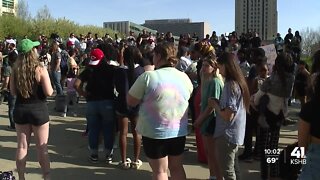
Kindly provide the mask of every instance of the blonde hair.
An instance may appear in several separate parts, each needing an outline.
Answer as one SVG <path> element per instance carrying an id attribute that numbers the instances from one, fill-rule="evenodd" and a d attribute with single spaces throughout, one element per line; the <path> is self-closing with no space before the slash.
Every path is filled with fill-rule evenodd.
<path id="1" fill-rule="evenodd" d="M 212 45 L 205 41 L 201 41 L 203 42 L 200 42 L 200 52 L 203 56 L 207 57 L 208 56 L 216 56 L 215 53 L 216 55 L 214 47 Z"/>
<path id="2" fill-rule="evenodd" d="M 15 86 L 17 93 L 21 95 L 24 98 L 29 98 L 33 93 L 36 84 L 35 78 L 36 72 L 36 68 L 40 66 L 40 62 L 38 59 L 38 55 L 37 53 L 33 48 L 30 52 L 22 54 L 19 54 L 19 56 L 17 60 L 14 65 L 13 71 Z"/>
<path id="3" fill-rule="evenodd" d="M 164 43 L 156 46 L 154 50 L 155 53 L 160 55 L 161 56 L 161 60 L 165 61 L 167 65 L 170 65 L 171 67 L 175 67 L 178 61 L 177 55 L 177 51 L 173 44 L 171 43 Z"/>

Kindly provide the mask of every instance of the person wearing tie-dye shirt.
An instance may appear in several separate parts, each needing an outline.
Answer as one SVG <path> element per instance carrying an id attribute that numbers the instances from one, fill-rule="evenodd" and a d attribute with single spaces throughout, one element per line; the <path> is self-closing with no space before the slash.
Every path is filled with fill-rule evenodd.
<path id="1" fill-rule="evenodd" d="M 167 170 L 169 166 L 170 174 L 172 179 L 186 179 L 186 175 L 182 163 L 182 155 L 184 151 L 185 143 L 186 139 L 188 122 L 188 101 L 191 95 L 193 89 L 193 85 L 187 75 L 174 68 L 177 62 L 176 50 L 172 44 L 162 44 L 155 47 L 153 60 L 156 67 L 156 71 L 148 71 L 139 76 L 129 91 L 127 98 L 128 105 L 133 106 L 140 104 L 139 118 L 136 129 L 142 136 L 144 150 L 153 171 L 153 179 L 168 179 Z"/>

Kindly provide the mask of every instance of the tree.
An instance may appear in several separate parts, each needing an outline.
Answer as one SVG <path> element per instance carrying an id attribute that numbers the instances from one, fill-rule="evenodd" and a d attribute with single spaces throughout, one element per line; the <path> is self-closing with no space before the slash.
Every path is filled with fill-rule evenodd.
<path id="1" fill-rule="evenodd" d="M 11 35 L 19 40 L 26 36 L 31 39 L 36 40 L 40 34 L 48 36 L 52 33 L 56 33 L 60 35 L 60 37 L 65 38 L 69 37 L 69 33 L 75 33 L 76 35 L 83 34 L 87 34 L 88 32 L 97 33 L 100 37 L 107 33 L 109 33 L 112 37 L 115 33 L 110 29 L 94 26 L 87 26 L 89 25 L 82 26 L 72 21 L 65 18 L 60 18 L 56 19 L 51 16 L 49 9 L 46 5 L 43 8 L 39 9 L 35 17 L 30 16 L 28 5 L 25 0 L 20 0 L 20 6 L 17 10 L 18 16 L 0 16 L 0 40 L 5 38 L 6 36 Z"/>
<path id="2" fill-rule="evenodd" d="M 29 7 L 28 3 L 24 0 L 19 0 L 18 5 L 16 8 L 17 8 L 17 17 L 18 17 L 24 20 L 30 20 L 31 18 L 31 13 L 29 11 Z"/>
<path id="3" fill-rule="evenodd" d="M 302 47 L 304 54 L 308 55 L 306 56 L 311 56 L 315 48 L 320 42 L 320 28 L 317 30 L 315 30 L 311 28 L 307 28 L 301 31 L 302 43 Z"/>
<path id="4" fill-rule="evenodd" d="M 0 38 L 2 39 L 5 37 L 9 35 L 13 36 L 14 38 L 21 39 L 23 36 L 28 35 L 29 37 L 30 33 L 30 30 L 31 26 L 29 22 L 14 16 L 1 16 L 0 19 Z"/>
<path id="5" fill-rule="evenodd" d="M 47 20 L 52 19 L 52 17 L 49 9 L 46 4 L 43 8 L 39 9 L 36 16 L 36 20 Z"/>

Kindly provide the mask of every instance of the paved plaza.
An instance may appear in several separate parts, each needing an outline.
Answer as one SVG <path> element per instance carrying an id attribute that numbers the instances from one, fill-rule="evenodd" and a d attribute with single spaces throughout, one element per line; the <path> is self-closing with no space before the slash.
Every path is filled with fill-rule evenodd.
<path id="1" fill-rule="evenodd" d="M 59 113 L 54 112 L 54 104 L 52 99 L 48 101 L 50 116 L 50 127 L 49 150 L 51 162 L 51 179 L 56 180 L 85 180 L 120 179 L 135 179 L 144 180 L 151 179 L 151 169 L 143 153 L 141 159 L 144 163 L 139 170 L 122 170 L 117 167 L 117 162 L 120 160 L 119 149 L 115 149 L 114 163 L 108 165 L 104 163 L 103 154 L 101 153 L 100 163 L 94 165 L 88 161 L 88 151 L 87 138 L 81 135 L 85 127 L 85 120 L 84 116 L 85 110 L 85 105 L 84 101 L 80 101 L 78 117 L 73 117 L 67 116 L 66 118 L 60 117 Z M 0 171 L 4 171 L 15 170 L 16 132 L 5 130 L 9 123 L 6 102 L 0 105 Z M 192 132 L 187 138 L 187 143 L 186 145 L 190 150 L 184 154 L 185 160 L 184 165 L 188 179 L 206 179 L 210 176 L 208 170 L 205 164 L 201 164 L 197 162 L 196 155 L 195 137 Z M 26 180 L 36 180 L 41 179 L 41 170 L 36 158 L 35 146 L 32 140 L 29 151 L 27 165 L 27 171 Z M 251 163 L 241 162 L 240 166 L 243 179 L 255 180 L 260 179 L 259 164 L 258 160 Z M 297 141 L 297 124 L 282 127 L 279 145 L 282 148 L 291 143 Z M 299 109 L 297 105 L 290 108 L 289 118 L 297 121 L 297 113 Z M 128 157 L 132 158 L 133 151 L 131 134 L 128 138 Z"/>

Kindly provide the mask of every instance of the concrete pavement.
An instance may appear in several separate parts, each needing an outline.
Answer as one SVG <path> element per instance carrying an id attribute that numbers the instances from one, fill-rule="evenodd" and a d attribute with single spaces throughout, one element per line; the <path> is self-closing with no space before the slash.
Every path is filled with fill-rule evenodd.
<path id="1" fill-rule="evenodd" d="M 151 179 L 151 169 L 143 153 L 141 159 L 143 163 L 142 167 L 138 170 L 122 170 L 117 167 L 117 162 L 120 160 L 119 149 L 115 149 L 114 163 L 108 165 L 104 163 L 103 154 L 101 154 L 101 161 L 97 164 L 93 164 L 88 161 L 88 157 L 87 138 L 80 136 L 85 128 L 85 120 L 84 116 L 85 108 L 85 103 L 81 100 L 78 111 L 79 111 L 78 117 L 73 117 L 67 116 L 66 118 L 60 117 L 59 113 L 54 112 L 53 107 L 54 102 L 49 100 L 50 122 L 50 127 L 49 150 L 51 162 L 51 179 L 56 180 L 64 180 L 68 179 L 73 180 L 128 179 L 137 179 L 142 180 L 147 179 Z M 15 170 L 15 162 L 16 136 L 15 132 L 6 130 L 8 123 L 7 103 L 3 103 L 0 107 L 0 171 L 4 171 Z M 209 173 L 206 165 L 198 163 L 196 159 L 196 155 L 195 136 L 192 134 L 187 137 L 187 142 L 186 146 L 191 149 L 189 152 L 185 152 L 184 157 L 185 157 L 184 166 L 188 179 L 208 179 Z M 28 155 L 26 180 L 36 180 L 41 179 L 41 170 L 36 158 L 35 146 L 32 139 Z M 243 179 L 259 180 L 260 174 L 260 169 L 258 160 L 251 163 L 240 162 L 240 166 Z M 297 140 L 297 129 L 296 125 L 290 125 L 282 128 L 279 146 L 282 148 L 291 143 Z M 128 157 L 133 158 L 132 136 L 128 136 Z M 298 106 L 294 107 L 290 107 L 289 117 L 293 119 L 297 119 Z M 13 173 L 17 176 L 16 172 Z"/>

